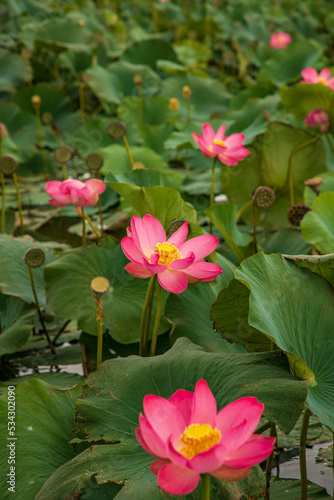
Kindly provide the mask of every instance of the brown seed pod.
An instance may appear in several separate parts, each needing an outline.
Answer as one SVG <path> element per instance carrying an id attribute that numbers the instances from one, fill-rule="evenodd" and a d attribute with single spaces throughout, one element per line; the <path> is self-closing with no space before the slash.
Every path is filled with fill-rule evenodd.
<path id="1" fill-rule="evenodd" d="M 115 139 L 119 139 L 125 136 L 127 128 L 126 127 L 125 123 L 122 122 L 118 120 L 115 120 L 109 124 L 107 128 L 107 131 L 110 136 Z"/>
<path id="2" fill-rule="evenodd" d="M 179 219 L 175 219 L 177 220 L 173 220 L 169 225 L 166 233 L 168 238 L 180 228 L 186 221 Z"/>
<path id="3" fill-rule="evenodd" d="M 259 186 L 253 193 L 253 201 L 256 207 L 259 208 L 265 209 L 272 205 L 275 199 L 275 194 L 273 190 L 269 187 L 265 186 Z"/>
<path id="4" fill-rule="evenodd" d="M 109 289 L 110 287 L 110 283 L 108 279 L 104 277 L 100 276 L 96 276 L 98 277 L 93 278 L 91 282 L 91 289 L 94 296 L 98 298 L 102 297 Z"/>
<path id="5" fill-rule="evenodd" d="M 98 153 L 91 153 L 86 157 L 85 161 L 88 168 L 94 171 L 101 169 L 104 163 L 104 159 L 102 155 Z"/>
<path id="6" fill-rule="evenodd" d="M 320 177 L 315 177 L 304 181 L 304 185 L 308 186 L 309 187 L 317 194 L 319 194 L 321 184 L 322 184 L 323 179 Z"/>
<path id="7" fill-rule="evenodd" d="M 5 156 L 0 157 L 0 170 L 3 174 L 8 175 L 10 175 L 15 174 L 19 167 L 18 163 L 14 157 L 7 155 L 3 155 Z"/>
<path id="8" fill-rule="evenodd" d="M 62 164 L 66 164 L 69 160 L 70 161 L 72 157 L 72 153 L 70 149 L 66 147 L 62 146 L 60 147 L 58 147 L 54 152 L 54 157 L 57 162 Z"/>
<path id="9" fill-rule="evenodd" d="M 305 214 L 311 210 L 308 206 L 301 204 L 295 204 L 297 205 L 292 205 L 289 209 L 287 213 L 287 216 L 290 223 L 294 226 L 300 226 L 300 224 Z"/>
<path id="10" fill-rule="evenodd" d="M 41 104 L 41 99 L 39 95 L 33 95 L 31 99 L 32 104 L 34 108 L 39 108 Z"/>
<path id="11" fill-rule="evenodd" d="M 27 250 L 24 256 L 24 259 L 27 266 L 31 268 L 37 268 L 44 264 L 45 258 L 45 254 L 44 252 L 41 248 L 35 247 Z"/>

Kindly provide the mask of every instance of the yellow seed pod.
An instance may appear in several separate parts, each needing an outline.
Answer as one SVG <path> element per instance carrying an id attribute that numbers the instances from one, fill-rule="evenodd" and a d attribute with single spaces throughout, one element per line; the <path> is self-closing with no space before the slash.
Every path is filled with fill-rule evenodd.
<path id="1" fill-rule="evenodd" d="M 192 91 L 190 87 L 186 85 L 187 86 L 183 86 L 182 91 L 183 97 L 186 99 L 190 99 L 191 95 L 192 95 Z"/>
<path id="2" fill-rule="evenodd" d="M 305 380 L 313 387 L 317 385 L 317 383 L 315 380 L 315 375 L 313 371 L 307 366 L 305 362 L 295 355 L 290 353 L 286 353 L 289 361 L 290 368 L 293 374 L 302 379 Z"/>
<path id="3" fill-rule="evenodd" d="M 31 99 L 32 104 L 34 107 L 35 108 L 39 108 L 41 104 L 41 99 L 39 95 L 33 95 Z"/>
<path id="4" fill-rule="evenodd" d="M 78 21 L 78 25 L 83 26 L 85 26 L 85 21 L 83 19 L 79 19 Z"/>
<path id="5" fill-rule="evenodd" d="M 145 165 L 141 162 L 134 162 L 132 166 L 132 170 L 146 169 Z"/>
<path id="6" fill-rule="evenodd" d="M 91 288 L 92 292 L 95 297 L 101 297 L 107 292 L 110 287 L 110 283 L 108 279 L 104 277 L 100 276 L 96 276 L 98 277 L 93 278 L 91 282 Z"/>
<path id="7" fill-rule="evenodd" d="M 133 78 L 133 80 L 134 82 L 137 87 L 141 87 L 143 84 L 143 79 L 141 75 L 139 74 L 135 74 Z"/>
<path id="8" fill-rule="evenodd" d="M 177 111 L 179 109 L 180 105 L 179 100 L 176 98 L 171 98 L 169 101 L 169 108 L 173 111 Z"/>

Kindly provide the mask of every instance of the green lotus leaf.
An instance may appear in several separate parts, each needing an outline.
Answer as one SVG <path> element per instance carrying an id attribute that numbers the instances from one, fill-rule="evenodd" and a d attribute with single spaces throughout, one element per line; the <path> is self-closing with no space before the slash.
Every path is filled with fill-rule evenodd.
<path id="1" fill-rule="evenodd" d="M 318 196 L 314 201 L 312 205 L 312 211 L 308 212 L 303 219 L 301 225 L 302 233 L 306 241 L 313 244 L 318 251 L 325 254 L 333 252 L 334 246 L 334 192 L 327 192 Z"/>

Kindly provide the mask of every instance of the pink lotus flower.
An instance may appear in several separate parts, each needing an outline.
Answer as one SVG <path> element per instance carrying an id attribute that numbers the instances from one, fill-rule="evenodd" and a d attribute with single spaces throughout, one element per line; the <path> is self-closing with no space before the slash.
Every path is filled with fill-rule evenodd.
<path id="1" fill-rule="evenodd" d="M 308 116 L 304 118 L 304 122 L 307 126 L 312 127 L 316 127 L 320 126 L 320 129 L 322 133 L 328 132 L 327 131 L 330 125 L 328 113 L 321 109 L 315 109 L 310 112 Z"/>
<path id="2" fill-rule="evenodd" d="M 242 143 L 246 137 L 240 133 L 233 134 L 228 137 L 224 136 L 226 127 L 224 123 L 218 130 L 216 134 L 209 123 L 205 123 L 202 128 L 202 132 L 203 136 L 197 133 L 191 133 L 194 140 L 199 147 L 203 155 L 208 158 L 213 158 L 217 156 L 220 161 L 225 165 L 234 166 L 240 161 L 250 154 L 250 151 L 245 148 Z"/>
<path id="3" fill-rule="evenodd" d="M 157 274 L 160 285 L 168 291 L 178 294 L 184 291 L 189 283 L 196 283 L 200 281 L 210 281 L 216 278 L 218 274 L 222 273 L 222 269 L 216 264 L 204 262 L 200 260 L 214 251 L 218 243 L 218 239 L 210 235 L 202 235 L 185 241 L 188 233 L 188 222 L 185 222 L 168 240 L 162 224 L 152 215 L 146 214 L 143 219 L 134 215 L 131 220 L 131 227 L 127 229 L 128 236 L 122 239 L 121 245 L 126 256 L 131 262 L 124 267 L 133 276 L 141 278 L 149 278 Z"/>
<path id="4" fill-rule="evenodd" d="M 286 33 L 282 31 L 281 32 L 273 34 L 272 33 L 271 39 L 269 43 L 269 47 L 270 46 L 277 50 L 284 49 L 292 42 L 291 36 L 287 33 Z"/>
<path id="5" fill-rule="evenodd" d="M 104 192 L 107 186 L 100 180 L 96 179 L 90 179 L 84 182 L 73 179 L 69 179 L 62 181 L 50 181 L 46 183 L 46 192 L 53 198 L 47 201 L 52 205 L 62 207 L 73 204 L 78 215 L 82 216 L 82 207 L 93 206 L 98 202 L 98 196 Z"/>
<path id="6" fill-rule="evenodd" d="M 316 70 L 312 67 L 308 67 L 301 72 L 303 80 L 298 83 L 317 84 L 321 84 L 330 87 L 334 91 L 334 77 L 331 78 L 331 72 L 329 68 L 324 69 L 318 74 Z"/>
<path id="7" fill-rule="evenodd" d="M 149 454 L 158 459 L 151 466 L 151 471 L 158 476 L 158 485 L 169 494 L 186 495 L 196 488 L 201 474 L 208 473 L 222 481 L 238 481 L 251 474 L 251 467 L 263 461 L 272 453 L 275 438 L 253 434 L 259 422 L 264 406 L 254 397 L 243 397 L 229 404 L 217 413 L 216 401 L 205 380 L 201 379 L 196 385 L 194 393 L 179 388 L 168 400 L 154 395 L 146 395 L 143 404 L 145 416 L 139 415 L 140 428 L 136 428 L 136 437 L 140 444 Z"/>

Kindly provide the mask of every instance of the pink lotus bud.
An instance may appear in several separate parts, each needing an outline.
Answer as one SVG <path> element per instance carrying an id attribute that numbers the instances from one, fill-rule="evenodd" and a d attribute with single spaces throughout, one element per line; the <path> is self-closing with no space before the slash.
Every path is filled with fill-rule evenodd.
<path id="1" fill-rule="evenodd" d="M 320 129 L 322 133 L 328 132 L 327 131 L 330 125 L 328 113 L 321 109 L 315 109 L 310 112 L 308 116 L 304 118 L 304 122 L 307 126 L 312 127 L 316 127 L 320 126 Z"/>

